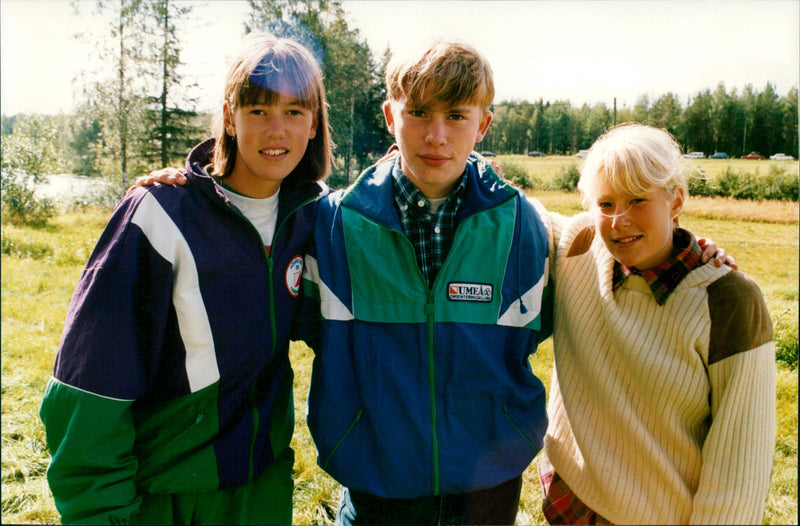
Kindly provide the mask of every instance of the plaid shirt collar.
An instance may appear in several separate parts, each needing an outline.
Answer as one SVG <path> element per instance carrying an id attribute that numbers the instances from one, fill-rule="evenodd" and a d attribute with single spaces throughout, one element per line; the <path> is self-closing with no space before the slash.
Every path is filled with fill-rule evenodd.
<path id="1" fill-rule="evenodd" d="M 686 275 L 695 268 L 701 265 L 701 250 L 695 238 L 689 231 L 678 228 L 673 235 L 673 242 L 680 252 L 652 269 L 640 271 L 632 267 L 625 266 L 616 261 L 614 265 L 612 283 L 613 290 L 617 290 L 622 284 L 626 278 L 633 274 L 639 275 L 643 277 L 659 305 L 664 305 L 667 299 Z"/>
<path id="2" fill-rule="evenodd" d="M 417 216 L 420 214 L 427 214 L 429 210 L 429 200 L 410 180 L 402 171 L 400 167 L 399 158 L 393 168 L 392 173 L 395 188 L 394 197 L 395 203 L 401 212 L 401 214 L 409 213 Z M 466 169 L 454 189 L 442 204 L 437 212 L 443 208 L 456 211 L 460 208 L 466 186 Z"/>
<path id="3" fill-rule="evenodd" d="M 399 167 L 400 163 L 396 162 L 392 170 L 395 204 L 399 213 L 404 234 L 408 237 L 414 247 L 417 264 L 430 288 L 448 254 L 454 238 L 458 213 L 463 205 L 466 188 L 466 170 L 450 194 L 434 213 L 430 213 L 430 201 L 408 178 Z"/>

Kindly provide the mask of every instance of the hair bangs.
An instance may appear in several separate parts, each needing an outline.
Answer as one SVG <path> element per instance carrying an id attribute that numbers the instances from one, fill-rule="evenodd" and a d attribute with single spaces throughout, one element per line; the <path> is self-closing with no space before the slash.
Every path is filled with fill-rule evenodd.
<path id="1" fill-rule="evenodd" d="M 386 81 L 388 96 L 395 100 L 405 97 L 414 105 L 425 106 L 433 104 L 444 103 L 451 105 L 472 104 L 488 109 L 494 100 L 493 74 L 490 65 L 473 47 L 461 42 L 439 41 L 419 56 L 414 56 L 394 59 L 387 68 Z"/>
<path id="2" fill-rule="evenodd" d="M 667 131 L 640 124 L 625 123 L 604 133 L 592 146 L 581 170 L 581 177 L 578 186 L 585 199 L 595 197 L 601 182 L 607 183 L 614 192 L 635 196 L 641 196 L 659 188 L 663 188 L 672 194 L 677 187 L 686 190 L 687 184 L 683 173 L 679 147 L 673 137 Z"/>
<path id="3" fill-rule="evenodd" d="M 281 96 L 294 98 L 303 106 L 313 110 L 317 110 L 319 97 L 317 75 L 291 56 L 277 57 L 275 53 L 271 52 L 266 55 L 252 68 L 235 97 L 236 104 L 243 105 L 264 104 L 268 105 L 276 103 Z"/>
<path id="4" fill-rule="evenodd" d="M 633 196 L 640 196 L 649 192 L 656 181 L 652 176 L 652 163 L 639 151 L 631 145 L 623 145 L 620 150 L 610 151 L 602 163 L 605 169 L 603 173 L 610 187 L 616 192 Z"/>
<path id="5" fill-rule="evenodd" d="M 402 86 L 402 90 L 410 101 L 423 106 L 435 102 L 443 102 L 453 106 L 461 104 L 475 104 L 482 107 L 487 107 L 492 103 L 493 94 L 488 96 L 484 78 L 478 77 L 471 72 L 469 65 L 451 62 L 442 64 L 435 64 L 426 71 L 420 71 L 416 74 L 409 75 Z"/>

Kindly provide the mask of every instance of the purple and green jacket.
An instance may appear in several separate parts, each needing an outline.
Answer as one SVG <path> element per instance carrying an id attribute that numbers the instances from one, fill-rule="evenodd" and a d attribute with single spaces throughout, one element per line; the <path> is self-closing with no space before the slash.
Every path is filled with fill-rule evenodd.
<path id="1" fill-rule="evenodd" d="M 326 188 L 316 183 L 281 190 L 277 224 L 270 256 L 256 229 L 226 198 L 217 183 L 203 171 L 212 149 L 212 139 L 195 148 L 187 161 L 188 183 L 186 187 L 154 186 L 133 190 L 120 201 L 81 275 L 70 306 L 52 377 L 39 412 L 45 424 L 52 459 L 47 478 L 63 523 L 122 523 L 136 513 L 142 493 L 206 492 L 244 484 L 265 471 L 290 444 L 294 422 L 292 386 L 293 375 L 288 356 L 289 341 L 298 335 L 304 298 L 300 291 L 303 260 L 314 223 L 316 203 Z"/>

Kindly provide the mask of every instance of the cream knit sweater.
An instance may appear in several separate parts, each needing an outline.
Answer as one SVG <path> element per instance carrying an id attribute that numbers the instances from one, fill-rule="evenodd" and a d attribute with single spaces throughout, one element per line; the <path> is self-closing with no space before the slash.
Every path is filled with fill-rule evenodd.
<path id="1" fill-rule="evenodd" d="M 548 410 L 551 419 L 545 443 L 547 456 L 563 479 L 587 505 L 615 524 L 732 524 L 761 523 L 771 474 L 775 436 L 775 367 L 771 320 L 758 286 L 743 273 L 706 263 L 686 276 L 662 307 L 658 305 L 642 277 L 630 276 L 616 292 L 612 291 L 613 260 L 594 230 L 588 213 L 567 220 L 560 235 L 555 263 L 556 306 L 554 328 L 555 367 Z"/>

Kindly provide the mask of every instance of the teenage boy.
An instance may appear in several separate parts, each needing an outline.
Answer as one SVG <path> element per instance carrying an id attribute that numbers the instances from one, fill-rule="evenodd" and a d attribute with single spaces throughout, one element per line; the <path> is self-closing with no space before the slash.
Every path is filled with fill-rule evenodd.
<path id="1" fill-rule="evenodd" d="M 494 91 L 491 66 L 472 46 L 457 42 L 438 42 L 417 57 L 391 63 L 386 74 L 387 99 L 382 110 L 398 149 L 365 171 L 351 188 L 322 202 L 315 227 L 315 245 L 307 257 L 305 275 L 311 294 L 319 296 L 323 324 L 321 344 L 308 339 L 316 351 L 309 397 L 308 424 L 318 449 L 320 466 L 344 486 L 337 524 L 414 523 L 514 524 L 523 473 L 541 447 L 547 424 L 544 386 L 532 372 L 527 359 L 549 333 L 551 291 L 548 282 L 548 229 L 533 204 L 494 172 L 483 159 L 470 153 L 491 126 Z"/>

